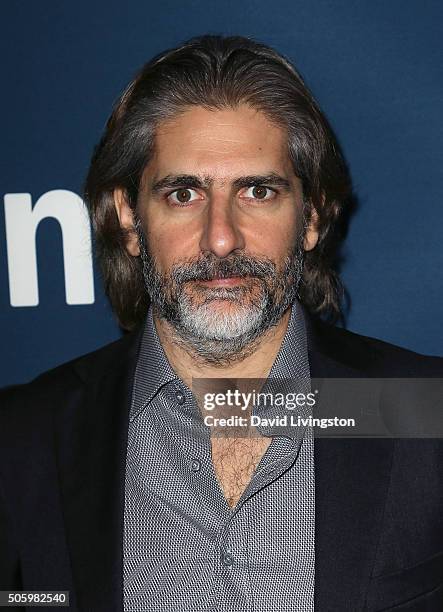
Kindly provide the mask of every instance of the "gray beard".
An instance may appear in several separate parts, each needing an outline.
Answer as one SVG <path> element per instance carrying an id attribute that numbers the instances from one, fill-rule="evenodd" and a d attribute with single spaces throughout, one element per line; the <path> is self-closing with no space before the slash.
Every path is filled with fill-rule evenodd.
<path id="1" fill-rule="evenodd" d="M 274 262 L 266 258 L 253 258 L 242 253 L 234 253 L 222 259 L 209 252 L 197 258 L 192 258 L 173 265 L 168 276 L 161 273 L 154 257 L 151 253 L 139 218 L 134 212 L 135 226 L 138 237 L 145 286 L 156 315 L 170 324 L 174 334 L 173 340 L 194 357 L 206 363 L 221 367 L 240 361 L 253 352 L 260 338 L 280 321 L 285 312 L 295 301 L 302 275 L 304 251 L 303 245 L 304 231 L 298 235 L 294 249 L 284 260 L 282 269 L 278 270 Z M 246 283 L 235 287 L 204 287 L 195 282 L 231 276 L 247 278 Z M 189 295 L 185 287 L 193 281 L 193 297 Z M 221 301 L 222 309 L 216 306 Z"/>

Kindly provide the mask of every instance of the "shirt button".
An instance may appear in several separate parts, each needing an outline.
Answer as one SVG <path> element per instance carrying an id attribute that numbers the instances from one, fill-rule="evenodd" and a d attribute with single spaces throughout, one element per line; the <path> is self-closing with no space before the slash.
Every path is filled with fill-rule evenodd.
<path id="1" fill-rule="evenodd" d="M 198 459 L 194 459 L 191 463 L 191 468 L 193 472 L 197 472 L 199 471 L 201 467 L 201 463 Z"/>
<path id="2" fill-rule="evenodd" d="M 176 399 L 178 404 L 182 406 L 185 402 L 185 396 L 183 392 L 181 391 L 177 391 L 175 394 Z"/>
<path id="3" fill-rule="evenodd" d="M 222 564 L 228 567 L 232 566 L 234 562 L 234 559 L 231 553 L 229 552 L 225 552 L 222 556 Z"/>

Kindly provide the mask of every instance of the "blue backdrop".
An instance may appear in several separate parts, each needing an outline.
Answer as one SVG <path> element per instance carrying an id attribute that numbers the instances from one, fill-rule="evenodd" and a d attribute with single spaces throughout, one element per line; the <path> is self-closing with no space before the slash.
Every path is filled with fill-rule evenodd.
<path id="1" fill-rule="evenodd" d="M 76 269 L 75 250 L 88 249 L 85 225 L 81 226 L 77 200 L 93 149 L 114 101 L 138 68 L 153 55 L 194 35 L 209 33 L 250 35 L 276 47 L 294 61 L 335 128 L 349 163 L 359 204 L 347 238 L 343 276 L 352 299 L 347 328 L 429 354 L 443 354 L 442 309 L 443 288 L 442 125 L 442 3 L 438 0 L 359 0 L 284 0 L 264 1 L 164 0 L 160 3 L 136 2 L 65 2 L 44 0 L 40 2 L 2 2 L 2 27 L 3 94 L 0 99 L 2 119 L 0 233 L 0 311 L 2 340 L 0 386 L 25 381 L 48 368 L 119 338 L 119 331 L 103 293 L 98 270 L 85 286 L 78 285 L 81 270 L 88 276 L 88 257 Z M 54 202 L 72 212 L 60 222 L 49 215 Z"/>

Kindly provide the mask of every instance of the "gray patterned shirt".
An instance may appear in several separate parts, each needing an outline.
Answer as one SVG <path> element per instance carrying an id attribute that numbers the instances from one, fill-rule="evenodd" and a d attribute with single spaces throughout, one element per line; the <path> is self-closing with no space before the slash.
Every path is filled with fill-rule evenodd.
<path id="1" fill-rule="evenodd" d="M 315 508 L 313 437 L 310 429 L 288 428 L 287 435 L 275 435 L 236 506 L 230 509 L 218 482 L 211 457 L 210 434 L 191 391 L 175 373 L 165 357 L 149 310 L 136 369 L 130 415 L 126 469 L 124 527 L 124 611 L 129 612 L 222 612 L 312 612 L 314 608 L 314 532 Z M 302 308 L 295 302 L 284 340 L 271 370 L 270 379 L 276 380 L 310 376 Z"/>

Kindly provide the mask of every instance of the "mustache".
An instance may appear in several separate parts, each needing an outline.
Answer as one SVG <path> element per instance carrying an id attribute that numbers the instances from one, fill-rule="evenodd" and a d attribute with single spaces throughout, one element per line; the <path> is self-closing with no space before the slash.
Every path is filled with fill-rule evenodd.
<path id="1" fill-rule="evenodd" d="M 264 258 L 256 258 L 242 254 L 233 255 L 225 258 L 219 258 L 211 253 L 195 260 L 189 260 L 186 262 L 181 262 L 173 265 L 170 274 L 171 279 L 178 284 L 182 284 L 191 281 L 207 281 L 222 278 L 226 278 L 234 276 L 243 278 L 252 276 L 261 279 L 265 279 L 276 274 L 276 265 L 271 260 Z"/>

